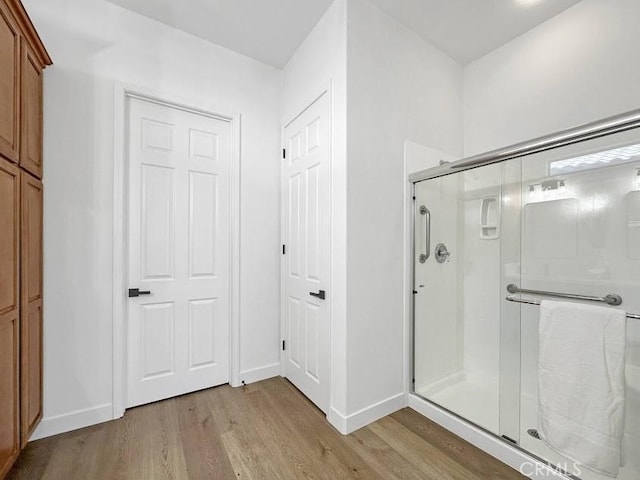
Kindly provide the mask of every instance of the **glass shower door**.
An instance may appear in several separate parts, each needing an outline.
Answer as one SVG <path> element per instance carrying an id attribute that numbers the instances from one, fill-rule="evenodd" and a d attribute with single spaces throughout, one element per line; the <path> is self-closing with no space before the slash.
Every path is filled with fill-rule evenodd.
<path id="1" fill-rule="evenodd" d="M 615 307 L 633 313 L 640 312 L 640 132 L 633 130 L 525 157 L 522 161 L 522 279 L 521 288 L 602 297 L 610 293 L 621 295 L 622 305 Z M 607 477 L 574 463 L 571 459 L 550 448 L 537 436 L 539 403 L 538 392 L 538 359 L 540 307 L 522 303 L 521 368 L 521 447 L 584 480 L 602 480 Z M 622 444 L 623 462 L 617 478 L 621 480 L 637 480 L 640 476 L 640 363 L 640 321 L 628 319 L 626 335 L 626 381 L 624 435 Z M 539 301 L 553 297 L 529 294 L 522 297 Z M 590 428 L 590 418 L 586 413 L 579 425 Z M 559 299 L 591 305 L 600 304 L 582 300 Z M 569 344 L 574 340 L 570 334 L 562 340 Z M 570 412 L 572 417 L 580 416 L 577 408 Z M 580 380 L 568 377 L 566 382 L 576 382 Z M 606 419 L 607 411 L 598 416 Z"/>
<path id="2" fill-rule="evenodd" d="M 417 182 L 414 186 L 414 393 L 474 424 L 517 445 L 553 467 L 585 480 L 603 480 L 607 476 L 573 462 L 570 455 L 540 436 L 538 415 L 545 404 L 538 391 L 538 378 L 548 370 L 540 368 L 539 347 L 548 338 L 561 338 L 560 354 L 566 345 L 579 345 L 580 327 L 556 337 L 540 335 L 540 300 L 561 300 L 599 306 L 587 297 L 601 298 L 614 293 L 623 299 L 619 308 L 631 314 L 626 324 L 624 401 L 625 416 L 612 419 L 609 437 L 622 436 L 622 464 L 616 478 L 622 480 L 640 479 L 640 319 L 640 162 L 640 129 L 634 129 L 575 143 L 510 160 Z M 565 388 L 563 392 L 575 407 L 562 406 L 583 440 L 591 437 L 593 418 L 607 419 L 610 412 L 590 413 L 581 398 Z M 570 359 L 557 362 L 564 387 L 585 380 L 570 371 L 565 376 L 562 368 Z M 607 380 L 620 373 L 605 368 L 601 384 L 607 389 Z M 580 295 L 574 299 L 553 297 L 552 292 Z M 597 365 L 603 358 L 587 357 L 582 362 Z M 591 380 L 597 373 L 588 371 Z"/>
<path id="3" fill-rule="evenodd" d="M 520 169 L 518 160 L 427 180 L 415 184 L 414 275 L 414 392 L 419 395 L 491 432 L 517 441 L 519 414 L 519 307 L 503 302 L 506 282 L 519 282 L 520 188 Z M 508 314 L 508 324 L 504 325 L 504 316 Z"/>

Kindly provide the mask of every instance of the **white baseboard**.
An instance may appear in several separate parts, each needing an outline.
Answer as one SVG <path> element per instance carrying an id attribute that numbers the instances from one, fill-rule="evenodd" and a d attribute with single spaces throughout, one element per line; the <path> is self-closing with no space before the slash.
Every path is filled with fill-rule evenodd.
<path id="1" fill-rule="evenodd" d="M 30 441 L 39 439 L 102 423 L 113 419 L 113 408 L 111 404 L 105 404 L 81 410 L 74 411 L 66 414 L 44 418 L 31 436 Z"/>
<path id="2" fill-rule="evenodd" d="M 327 416 L 329 423 L 335 427 L 341 434 L 346 435 L 351 433 L 401 409 L 407 406 L 407 396 L 404 392 L 391 397 L 354 413 L 346 416 L 337 411 L 332 407 Z"/>
<path id="3" fill-rule="evenodd" d="M 411 393 L 408 397 L 408 406 L 461 438 L 465 440 L 529 478 L 538 480 L 547 479 L 570 479 L 563 475 L 549 466 L 519 449 L 506 443 L 485 431 L 465 421 L 429 402 Z"/>
<path id="4" fill-rule="evenodd" d="M 253 383 L 275 377 L 280 376 L 281 372 L 281 367 L 279 362 L 274 364 L 265 366 L 254 369 L 248 370 L 241 372 L 239 376 L 240 384 L 244 381 L 245 384 Z"/>
<path id="5" fill-rule="evenodd" d="M 349 433 L 347 427 L 347 417 L 342 414 L 336 410 L 332 406 L 327 414 L 327 421 L 339 432 L 344 435 L 346 435 Z"/>
<path id="6" fill-rule="evenodd" d="M 112 404 L 104 404 L 97 406 L 60 415 L 51 417 L 45 417 L 31 436 L 30 441 L 36 440 L 105 422 L 114 419 L 114 413 Z M 240 377 L 240 381 L 248 384 L 275 377 L 280 376 L 280 364 L 276 363 L 271 365 L 241 372 Z"/>

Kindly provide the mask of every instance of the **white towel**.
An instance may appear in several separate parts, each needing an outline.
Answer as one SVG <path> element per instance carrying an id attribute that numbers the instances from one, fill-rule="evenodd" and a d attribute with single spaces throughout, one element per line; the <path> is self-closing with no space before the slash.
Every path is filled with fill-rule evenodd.
<path id="1" fill-rule="evenodd" d="M 626 313 L 621 310 L 598 306 L 565 302 L 543 301 L 540 306 L 538 378 L 539 394 L 538 427 L 541 438 L 551 449 L 584 467 L 603 475 L 617 477 L 621 463 L 621 446 L 624 427 L 625 377 Z"/>

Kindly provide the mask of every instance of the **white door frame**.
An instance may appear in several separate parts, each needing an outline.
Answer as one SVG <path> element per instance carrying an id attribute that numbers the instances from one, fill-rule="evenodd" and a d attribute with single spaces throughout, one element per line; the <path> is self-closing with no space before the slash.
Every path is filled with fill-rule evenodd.
<path id="1" fill-rule="evenodd" d="M 229 115 L 218 113 L 214 106 L 194 107 L 190 105 L 202 105 L 201 101 L 187 100 L 174 96 L 116 82 L 114 90 L 114 153 L 113 176 L 113 285 L 112 298 L 113 320 L 113 419 L 124 416 L 126 392 L 126 342 L 127 300 L 126 293 L 128 286 L 126 263 L 128 256 L 127 242 L 128 234 L 127 218 L 128 192 L 127 177 L 128 161 L 127 148 L 128 134 L 125 130 L 127 123 L 127 107 L 128 99 L 135 98 L 228 122 L 231 128 L 230 205 L 230 264 L 229 287 L 230 323 L 229 334 L 230 368 L 229 377 L 231 386 L 240 386 L 240 318 L 240 261 L 239 257 L 240 239 L 240 138 L 241 116 L 237 114 Z"/>
<path id="2" fill-rule="evenodd" d="M 290 115 L 281 127 L 281 143 L 283 150 L 285 146 L 285 129 L 325 94 L 329 103 L 329 165 L 329 211 L 331 216 L 329 224 L 330 232 L 329 250 L 330 272 L 326 288 L 329 293 L 330 299 L 333 292 L 332 288 L 333 280 L 333 207 L 334 203 L 333 198 L 333 130 L 334 116 L 332 89 L 332 84 L 330 80 L 326 85 L 308 98 L 295 114 Z M 332 334 L 332 311 L 334 303 L 332 300 L 327 312 L 327 317 L 329 337 L 328 339 L 329 349 L 327 353 L 329 364 L 326 369 L 327 375 L 327 391 L 328 400 L 326 416 L 328 416 L 332 406 L 332 344 L 331 340 Z M 285 256 L 281 255 L 280 275 L 281 307 L 280 323 L 281 341 L 284 341 L 286 329 L 285 314 L 286 308 L 285 273 L 286 267 Z M 286 210 L 285 187 L 282 174 L 284 167 L 283 163 L 280 164 L 281 202 L 280 208 L 281 212 L 281 243 L 286 246 L 285 229 L 285 216 Z M 286 360 L 285 351 L 280 347 L 280 377 L 286 377 Z"/>

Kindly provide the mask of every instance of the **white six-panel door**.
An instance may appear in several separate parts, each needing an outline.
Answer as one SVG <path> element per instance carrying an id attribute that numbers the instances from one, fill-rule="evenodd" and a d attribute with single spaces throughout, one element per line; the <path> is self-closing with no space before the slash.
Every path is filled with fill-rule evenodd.
<path id="1" fill-rule="evenodd" d="M 329 370 L 330 366 L 329 347 L 329 304 L 331 292 L 327 291 L 330 278 L 330 116 L 329 96 L 325 93 L 285 128 L 284 135 L 286 155 L 283 161 L 282 176 L 283 196 L 282 200 L 285 253 L 283 263 L 283 305 L 284 327 L 283 338 L 285 342 L 284 359 L 285 376 L 326 414 L 329 402 Z M 325 299 L 317 297 L 321 290 L 325 292 Z"/>
<path id="2" fill-rule="evenodd" d="M 229 122 L 158 103 L 130 97 L 128 101 L 128 279 L 129 287 L 151 292 L 128 298 L 127 335 L 127 407 L 143 404 L 229 382 L 229 317 L 230 225 L 229 178 L 231 155 L 231 134 Z"/>

